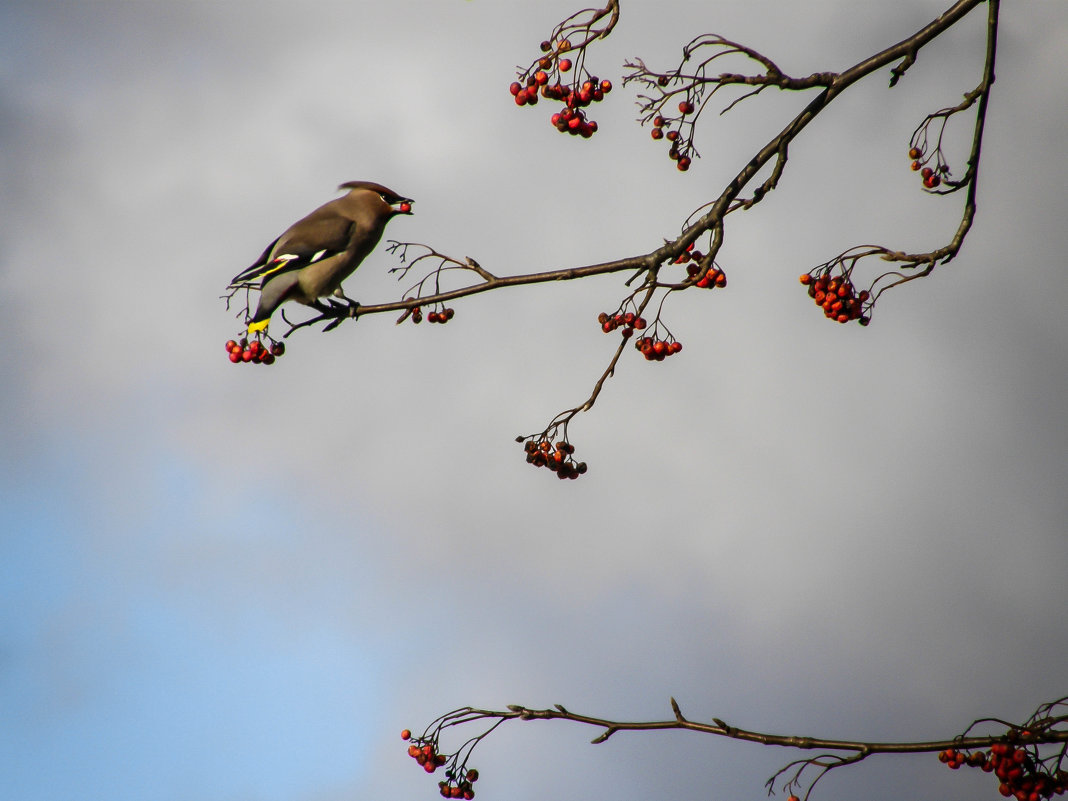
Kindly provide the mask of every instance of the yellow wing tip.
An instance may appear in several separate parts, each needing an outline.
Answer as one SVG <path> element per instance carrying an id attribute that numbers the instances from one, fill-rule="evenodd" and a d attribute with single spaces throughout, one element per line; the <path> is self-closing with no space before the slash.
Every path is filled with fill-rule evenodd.
<path id="1" fill-rule="evenodd" d="M 270 318 L 257 322 L 252 322 L 249 324 L 247 329 L 249 333 L 257 333 L 266 330 L 271 319 Z"/>

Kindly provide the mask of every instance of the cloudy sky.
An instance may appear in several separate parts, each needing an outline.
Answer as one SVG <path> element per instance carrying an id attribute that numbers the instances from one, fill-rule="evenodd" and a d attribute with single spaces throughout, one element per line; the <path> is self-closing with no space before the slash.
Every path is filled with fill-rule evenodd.
<path id="1" fill-rule="evenodd" d="M 1064 423 L 1068 350 L 1064 139 L 1068 124 L 1068 7 L 1039 0 L 1006 4 L 974 229 L 956 261 L 883 297 L 870 328 L 828 324 L 797 283 L 797 274 L 858 243 L 918 251 L 943 245 L 958 223 L 961 199 L 926 197 L 907 165 L 908 136 L 926 113 L 954 103 L 980 80 L 984 18 L 980 9 L 921 58 L 893 92 L 882 74 L 852 88 L 796 141 L 781 187 L 759 207 L 730 219 L 720 261 L 731 276 L 727 290 L 672 298 L 664 317 L 686 350 L 660 365 L 628 352 L 594 410 L 576 419 L 570 434 L 591 472 L 573 483 L 527 467 L 514 440 L 585 398 L 615 346 L 595 322 L 625 295 L 619 277 L 493 293 L 458 302 L 449 326 L 399 326 L 378 315 L 324 334 L 301 330 L 273 368 L 233 367 L 222 348 L 239 327 L 217 296 L 291 222 L 332 197 L 340 181 L 374 179 L 416 199 L 416 215 L 393 221 L 387 235 L 429 244 L 507 275 L 649 252 L 720 188 L 808 99 L 770 91 L 701 127 L 701 160 L 682 176 L 635 122 L 634 92 L 618 88 L 595 112 L 602 130 L 588 142 L 556 134 L 545 107 L 516 109 L 506 87 L 557 21 L 580 6 L 555 0 L 369 2 L 7 1 L 0 6 L 0 798 L 337 801 L 359 797 L 434 799 L 437 786 L 407 758 L 398 735 L 458 706 L 551 705 L 628 720 L 667 717 L 672 694 L 691 717 L 784 733 L 885 740 L 951 737 L 979 716 L 1024 719 L 1038 703 L 1065 695 L 1068 431 Z M 576 726 L 537 723 L 505 727 L 479 747 L 480 799 L 759 799 L 765 778 L 794 754 L 692 735 L 620 735 L 598 747 Z M 628 56 L 669 68 L 692 35 L 712 31 L 756 46 L 793 74 L 846 67 L 917 29 L 949 2 L 674 2 L 625 4 L 617 32 L 589 55 L 600 75 L 615 78 Z M 819 798 L 975 797 L 997 791 L 987 776 L 952 773 L 925 756 L 870 761 L 823 781 Z M 391 258 L 379 250 L 345 286 L 365 304 L 398 298 Z M 946 140 L 959 170 L 970 130 L 962 120 Z"/>

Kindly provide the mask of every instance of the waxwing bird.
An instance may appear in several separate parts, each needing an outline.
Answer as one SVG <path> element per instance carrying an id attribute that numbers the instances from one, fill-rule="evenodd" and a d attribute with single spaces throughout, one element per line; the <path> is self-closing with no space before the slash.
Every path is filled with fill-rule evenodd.
<path id="1" fill-rule="evenodd" d="M 319 299 L 332 293 L 349 302 L 354 310 L 358 305 L 342 293 L 341 284 L 377 245 L 389 220 L 397 214 L 411 214 L 412 201 L 379 184 L 366 181 L 354 181 L 341 184 L 339 190 L 348 190 L 347 194 L 323 205 L 294 224 L 266 248 L 257 261 L 230 281 L 229 289 L 258 288 L 260 292 L 257 310 L 249 322 L 248 331 L 254 333 L 266 329 L 274 311 L 285 302 L 292 300 L 318 308 L 324 308 Z"/>

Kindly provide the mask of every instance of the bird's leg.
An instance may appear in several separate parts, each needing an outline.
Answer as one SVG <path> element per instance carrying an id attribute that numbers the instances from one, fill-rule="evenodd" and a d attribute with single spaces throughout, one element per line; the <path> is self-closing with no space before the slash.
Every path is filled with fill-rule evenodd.
<path id="1" fill-rule="evenodd" d="M 334 296 L 344 301 L 348 306 L 348 316 L 352 318 L 356 317 L 361 304 L 357 301 L 347 296 L 340 287 L 333 292 Z"/>

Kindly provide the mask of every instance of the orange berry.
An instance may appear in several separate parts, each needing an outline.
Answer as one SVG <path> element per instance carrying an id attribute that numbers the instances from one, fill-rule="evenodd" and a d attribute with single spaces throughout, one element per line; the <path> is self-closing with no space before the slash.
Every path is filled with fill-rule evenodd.
<path id="1" fill-rule="evenodd" d="M 565 58 L 560 60 L 558 65 L 561 72 L 566 72 L 570 70 L 572 66 L 572 63 L 570 59 Z"/>
<path id="2" fill-rule="evenodd" d="M 812 281 L 812 276 L 806 273 L 801 275 L 799 280 L 802 285 L 809 285 Z"/>
<path id="3" fill-rule="evenodd" d="M 411 736 L 411 731 L 408 729 L 403 729 L 401 733 L 401 740 L 409 740 Z"/>
<path id="4" fill-rule="evenodd" d="M 910 159 L 918 159 L 922 156 L 922 152 L 918 147 L 914 147 L 910 149 L 908 154 Z"/>

